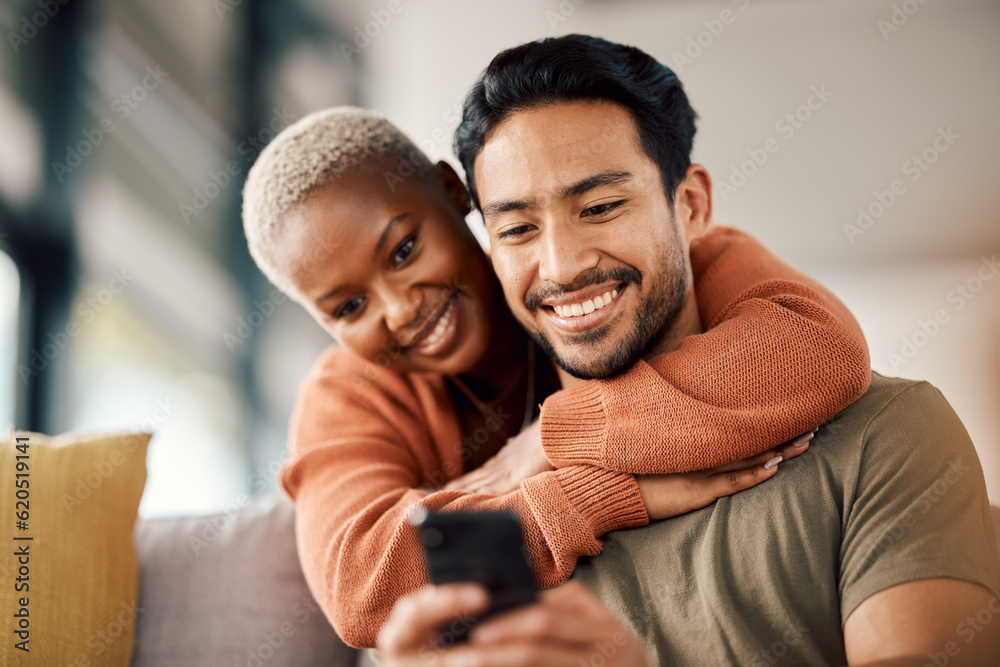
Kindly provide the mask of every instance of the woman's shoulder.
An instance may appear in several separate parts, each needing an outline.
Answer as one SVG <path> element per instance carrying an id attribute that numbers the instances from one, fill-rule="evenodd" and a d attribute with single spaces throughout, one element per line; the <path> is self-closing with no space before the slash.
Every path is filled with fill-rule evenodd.
<path id="1" fill-rule="evenodd" d="M 391 403 L 409 412 L 424 413 L 439 411 L 448 402 L 442 400 L 447 394 L 445 378 L 439 374 L 427 373 L 398 373 L 381 364 L 364 359 L 337 345 L 331 345 L 320 356 L 300 387 L 300 403 L 316 397 L 328 401 L 337 396 L 342 400 L 353 404 L 366 403 Z"/>

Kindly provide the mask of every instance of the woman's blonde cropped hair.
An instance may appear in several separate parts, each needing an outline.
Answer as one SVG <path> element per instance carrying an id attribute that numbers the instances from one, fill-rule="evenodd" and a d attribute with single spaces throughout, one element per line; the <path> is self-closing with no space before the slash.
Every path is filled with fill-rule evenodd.
<path id="1" fill-rule="evenodd" d="M 243 190 L 242 219 L 250 253 L 259 267 L 272 283 L 290 295 L 296 295 L 290 277 L 281 275 L 270 260 L 268 251 L 280 230 L 281 218 L 290 207 L 304 199 L 311 190 L 355 168 L 375 165 L 382 167 L 388 188 L 411 174 L 430 178 L 435 172 L 434 164 L 401 131 L 381 115 L 355 107 L 336 107 L 312 113 L 284 129 L 261 152 L 248 174 Z"/>

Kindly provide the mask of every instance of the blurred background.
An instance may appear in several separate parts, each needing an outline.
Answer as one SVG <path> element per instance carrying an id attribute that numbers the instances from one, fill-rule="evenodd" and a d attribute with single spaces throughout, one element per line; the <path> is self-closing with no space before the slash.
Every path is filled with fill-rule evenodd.
<path id="1" fill-rule="evenodd" d="M 580 31 L 639 46 L 677 71 L 700 118 L 694 156 L 715 178 L 716 218 L 753 233 L 789 262 L 827 284 L 852 308 L 867 334 L 874 368 L 885 374 L 930 380 L 949 398 L 977 444 L 994 504 L 1000 501 L 1000 139 L 1000 3 L 995 0 L 724 0 L 716 1 L 562 0 L 486 2 L 463 0 L 288 0 L 280 3 L 251 0 L 4 0 L 0 6 L 0 413 L 0 424 L 47 432 L 153 428 L 142 516 L 210 512 L 272 490 L 286 448 L 286 427 L 298 383 L 330 339 L 297 306 L 277 298 L 248 256 L 239 216 L 242 182 L 259 149 L 284 127 L 312 110 L 347 103 L 386 113 L 434 159 L 449 159 L 463 95 L 498 50 L 540 37 Z"/>

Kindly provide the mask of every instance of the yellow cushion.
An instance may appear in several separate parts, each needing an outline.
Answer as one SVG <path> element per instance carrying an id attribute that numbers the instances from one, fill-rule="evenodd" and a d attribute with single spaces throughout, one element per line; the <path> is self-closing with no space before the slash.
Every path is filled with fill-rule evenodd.
<path id="1" fill-rule="evenodd" d="M 134 434 L 48 437 L 33 433 L 17 432 L 0 442 L 0 538 L 6 544 L 0 551 L 0 616 L 4 630 L 0 644 L 0 665 L 129 665 L 133 646 L 138 582 L 138 562 L 132 536 L 138 508 L 146 478 L 146 452 L 151 433 Z"/>

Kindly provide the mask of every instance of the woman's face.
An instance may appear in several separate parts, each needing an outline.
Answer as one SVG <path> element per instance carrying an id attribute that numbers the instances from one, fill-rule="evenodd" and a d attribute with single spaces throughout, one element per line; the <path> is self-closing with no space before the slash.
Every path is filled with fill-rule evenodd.
<path id="1" fill-rule="evenodd" d="M 466 191 L 452 169 L 442 162 L 433 183 L 413 174 L 401 182 L 393 172 L 374 167 L 352 170 L 315 190 L 283 215 L 272 257 L 280 270 L 294 282 L 306 307 L 316 319 L 345 349 L 396 372 L 431 372 L 456 375 L 467 371 L 482 359 L 490 340 L 493 275 L 488 260 L 464 222 L 469 209 Z M 388 185 L 386 174 L 392 174 L 393 186 Z"/>

